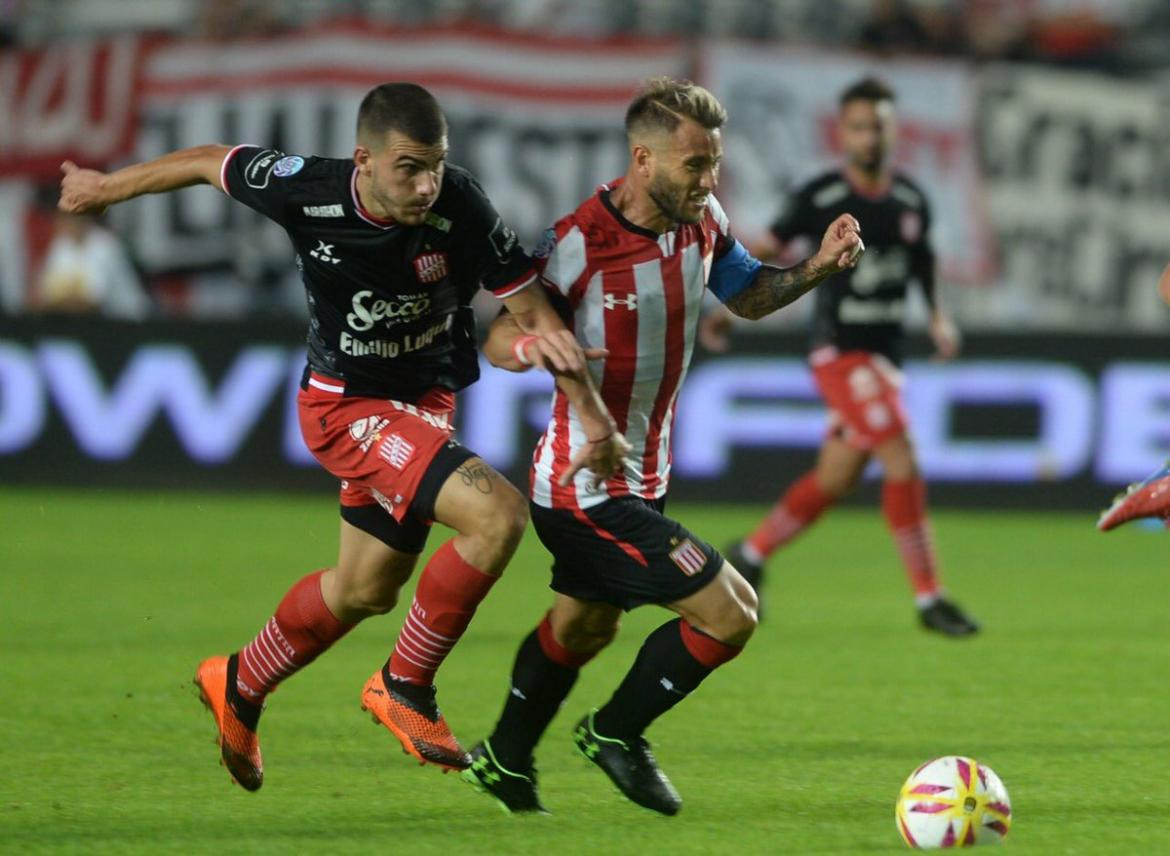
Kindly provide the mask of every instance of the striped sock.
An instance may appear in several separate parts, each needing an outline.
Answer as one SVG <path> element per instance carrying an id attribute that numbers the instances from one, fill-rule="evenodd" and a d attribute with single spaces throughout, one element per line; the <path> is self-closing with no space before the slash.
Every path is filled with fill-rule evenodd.
<path id="1" fill-rule="evenodd" d="M 745 542 L 755 553 L 748 558 L 765 559 L 774 551 L 790 541 L 817 519 L 836 500 L 821 489 L 813 473 L 809 472 L 793 484 Z"/>
<path id="2" fill-rule="evenodd" d="M 392 678 L 423 686 L 431 685 L 436 671 L 467 628 L 477 607 L 498 578 L 475 568 L 461 557 L 450 539 L 433 555 L 421 574 L 414 598 L 388 664 Z"/>
<path id="3" fill-rule="evenodd" d="M 355 625 L 342 623 L 328 610 L 321 593 L 320 578 L 324 571 L 318 571 L 304 577 L 289 590 L 279 604 L 275 614 L 252 641 L 239 652 L 236 689 L 244 700 L 257 705 L 284 680 L 310 663 L 349 631 Z"/>
<path id="4" fill-rule="evenodd" d="M 920 607 L 927 606 L 939 597 L 940 591 L 933 538 L 926 514 L 926 487 L 921 477 L 903 481 L 885 481 L 882 493 L 883 510 L 903 563 L 909 581 L 915 593 L 915 599 Z"/>

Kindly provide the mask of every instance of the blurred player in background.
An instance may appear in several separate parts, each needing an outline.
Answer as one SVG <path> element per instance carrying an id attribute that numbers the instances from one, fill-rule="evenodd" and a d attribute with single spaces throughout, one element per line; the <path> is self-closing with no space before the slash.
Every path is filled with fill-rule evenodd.
<path id="1" fill-rule="evenodd" d="M 1170 527 L 1170 460 L 1163 467 L 1142 481 L 1133 484 L 1115 498 L 1111 506 L 1101 513 L 1097 526 L 1102 531 L 1109 531 L 1131 520 L 1142 518 L 1162 519 Z M 1170 306 L 1170 264 L 1161 273 L 1158 285 L 1159 293 L 1163 300 Z"/>
<path id="2" fill-rule="evenodd" d="M 647 637 L 635 661 L 608 703 L 580 719 L 572 736 L 577 746 L 634 803 L 672 816 L 682 801 L 655 761 L 643 733 L 651 723 L 692 692 L 717 667 L 738 655 L 756 627 L 756 598 L 750 586 L 714 548 L 663 513 L 670 472 L 670 435 L 676 401 L 694 346 L 701 302 L 707 287 L 735 314 L 755 320 L 794 300 L 831 274 L 854 263 L 862 249 L 855 219 L 844 214 L 823 226 L 817 255 L 788 270 L 759 263 L 731 235 L 726 215 L 713 195 L 719 171 L 725 110 L 706 89 L 663 77 L 650 81 L 629 107 L 626 120 L 631 160 L 626 176 L 604 187 L 551 229 L 535 255 L 542 282 L 585 346 L 607 351 L 607 358 L 590 364 L 606 404 L 633 447 L 623 472 L 611 477 L 593 469 L 566 481 L 573 460 L 590 436 L 572 401 L 558 391 L 550 422 L 534 454 L 530 507 L 535 530 L 553 557 L 554 605 L 519 647 L 505 707 L 492 734 L 472 750 L 473 765 L 463 776 L 512 811 L 541 811 L 532 751 L 586 664 L 616 636 L 622 612 L 644 604 L 658 604 L 678 614 Z M 509 313 L 494 321 L 484 351 L 496 365 L 522 371 L 529 337 Z"/>
<path id="3" fill-rule="evenodd" d="M 919 472 L 901 400 L 903 321 L 909 281 L 919 282 L 930 310 L 929 332 L 941 361 L 957 355 L 959 334 L 941 305 L 935 286 L 935 256 L 929 240 L 930 214 L 924 194 L 908 177 L 894 171 L 890 162 L 896 135 L 894 94 L 881 80 L 864 79 L 844 90 L 839 101 L 839 133 L 846 160 L 845 167 L 822 174 L 798 190 L 771 231 L 782 246 L 798 238 L 817 237 L 844 211 L 856 214 L 869 249 L 859 266 L 834 276 L 817 291 L 809 362 L 817 385 L 830 411 L 830 426 L 814 469 L 795 482 L 749 536 L 728 548 L 728 558 L 758 590 L 767 558 L 814 523 L 821 514 L 854 489 L 871 459 L 876 457 L 883 469 L 882 508 L 907 572 L 923 627 L 952 637 L 976 633 L 979 626 L 944 595 L 927 514 L 925 484 Z M 712 317 L 710 334 L 716 339 L 726 331 L 726 318 Z"/>
<path id="4" fill-rule="evenodd" d="M 502 300 L 529 338 L 529 360 L 556 372 L 558 385 L 577 410 L 586 437 L 566 475 L 585 464 L 606 476 L 620 468 L 625 446 L 584 368 L 585 356 L 535 283 L 532 264 L 469 172 L 447 164 L 447 120 L 430 92 L 412 83 L 392 83 L 371 89 L 360 106 L 353 160 L 297 156 L 259 147 L 211 145 L 187 149 L 107 175 L 66 163 L 59 208 L 72 213 L 92 212 L 139 195 L 208 183 L 283 226 L 295 246 L 310 306 L 308 361 L 297 402 L 306 444 L 324 467 L 340 480 L 341 549 L 335 566 L 307 575 L 291 588 L 253 641 L 231 656 L 211 657 L 199 665 L 195 681 L 219 728 L 222 759 L 237 783 L 252 791 L 262 786 L 263 770 L 256 730 L 265 699 L 281 682 L 310 663 L 366 617 L 390 611 L 414 568 L 435 519 L 457 531 L 427 562 L 393 653 L 362 689 L 362 704 L 419 760 L 458 770 L 470 764 L 435 703 L 434 675 L 511 557 L 528 521 L 523 496 L 471 451 L 452 439 L 454 393 L 478 378 L 475 329 L 469 302 L 481 284 Z"/>

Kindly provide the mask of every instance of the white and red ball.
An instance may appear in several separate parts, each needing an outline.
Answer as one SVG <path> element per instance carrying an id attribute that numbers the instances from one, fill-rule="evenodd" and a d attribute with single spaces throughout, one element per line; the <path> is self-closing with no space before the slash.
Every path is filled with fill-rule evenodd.
<path id="1" fill-rule="evenodd" d="M 1011 824 L 1011 806 L 1007 790 L 995 772 L 971 758 L 960 756 L 946 756 L 926 762 L 915 770 L 903 785 L 896 804 L 896 821 L 900 834 L 909 846 L 918 849 L 936 849 L 998 843 L 1007 835 Z"/>

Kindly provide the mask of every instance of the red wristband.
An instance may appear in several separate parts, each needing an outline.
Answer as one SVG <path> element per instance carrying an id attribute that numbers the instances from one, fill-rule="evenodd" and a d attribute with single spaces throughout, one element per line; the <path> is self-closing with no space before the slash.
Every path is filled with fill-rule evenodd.
<path id="1" fill-rule="evenodd" d="M 540 338 L 535 335 L 523 335 L 515 340 L 512 347 L 513 353 L 516 359 L 524 366 L 532 366 L 534 363 L 528 357 L 525 351 L 528 345 Z"/>

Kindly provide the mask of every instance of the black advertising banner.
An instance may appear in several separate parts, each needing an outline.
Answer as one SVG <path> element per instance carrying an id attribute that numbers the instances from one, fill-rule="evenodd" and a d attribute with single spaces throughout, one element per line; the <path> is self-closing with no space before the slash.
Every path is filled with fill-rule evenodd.
<path id="1" fill-rule="evenodd" d="M 118 323 L 86 319 L 0 319 L 0 483 L 244 489 L 332 489 L 333 480 L 319 469 L 301 442 L 294 398 L 303 365 L 303 328 L 295 324 Z M 1146 475 L 1170 455 L 1170 342 L 1161 337 L 970 336 L 962 359 L 949 363 L 907 360 L 905 396 L 922 470 L 939 505 L 1095 509 L 1119 486 Z M 811 464 L 826 418 L 804 363 L 802 336 L 742 335 L 729 355 L 696 354 L 679 400 L 674 428 L 672 499 L 709 502 L 769 502 L 787 482 Z M 551 379 L 542 373 L 510 374 L 485 365 L 481 381 L 460 396 L 459 438 L 519 484 L 526 484 L 531 451 L 548 415 Z"/>

